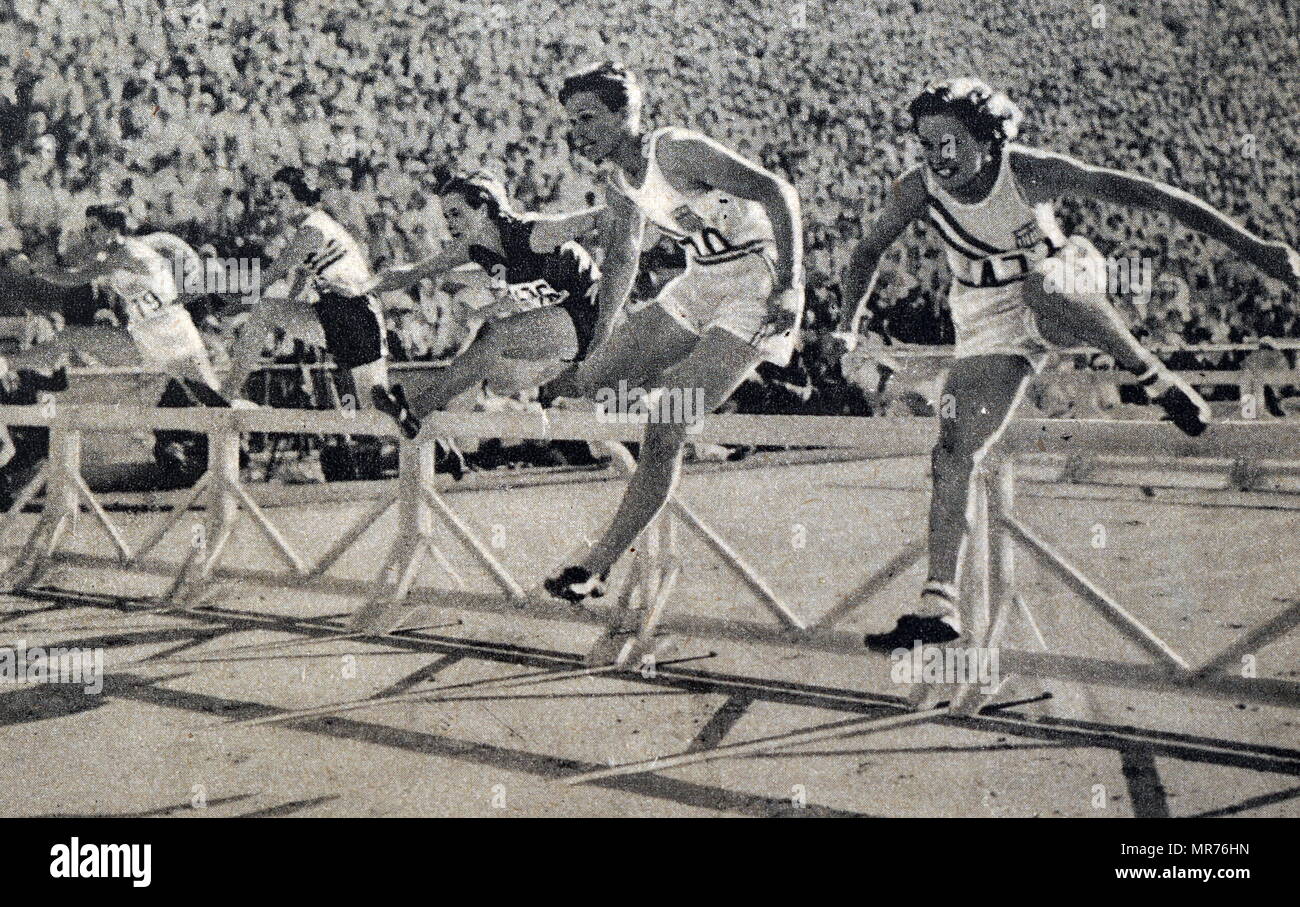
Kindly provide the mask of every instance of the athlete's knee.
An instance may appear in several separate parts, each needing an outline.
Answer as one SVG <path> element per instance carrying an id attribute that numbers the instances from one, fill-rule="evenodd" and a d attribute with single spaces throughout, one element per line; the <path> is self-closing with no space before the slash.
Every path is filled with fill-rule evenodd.
<path id="1" fill-rule="evenodd" d="M 505 345 L 508 333 L 495 321 L 487 321 L 478 331 L 473 345 L 484 351 L 495 352 Z"/>
<path id="2" fill-rule="evenodd" d="M 494 324 L 490 322 L 481 327 L 472 342 L 459 357 L 468 361 L 479 361 L 488 362 L 501 359 L 507 340 L 506 333 Z"/>

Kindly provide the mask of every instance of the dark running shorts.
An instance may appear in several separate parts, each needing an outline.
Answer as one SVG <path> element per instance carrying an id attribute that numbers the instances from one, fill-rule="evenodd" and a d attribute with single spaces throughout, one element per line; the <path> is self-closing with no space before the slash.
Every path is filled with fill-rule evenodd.
<path id="1" fill-rule="evenodd" d="M 578 362 L 586 358 L 592 338 L 598 312 L 597 307 L 588 301 L 569 299 L 559 304 L 568 314 L 572 321 L 577 339 L 577 353 L 572 361 Z"/>
<path id="2" fill-rule="evenodd" d="M 324 332 L 327 350 L 340 367 L 350 369 L 369 364 L 384 358 L 386 354 L 383 324 L 375 304 L 371 298 L 326 293 L 321 295 L 315 306 L 316 314 Z"/>

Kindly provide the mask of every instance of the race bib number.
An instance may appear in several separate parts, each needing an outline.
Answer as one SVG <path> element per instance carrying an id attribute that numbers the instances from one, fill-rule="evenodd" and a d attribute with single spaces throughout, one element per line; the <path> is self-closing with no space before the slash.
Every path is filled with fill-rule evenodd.
<path id="1" fill-rule="evenodd" d="M 163 309 L 163 304 L 159 298 L 150 291 L 131 298 L 124 302 L 123 307 L 128 323 L 149 319 L 161 313 Z"/>
<path id="2" fill-rule="evenodd" d="M 523 307 L 530 308 L 561 303 L 568 298 L 568 292 L 556 290 L 545 279 L 523 282 L 510 283 L 505 279 L 504 268 L 497 266 L 492 269 L 491 290 L 499 296 L 506 296 Z"/>

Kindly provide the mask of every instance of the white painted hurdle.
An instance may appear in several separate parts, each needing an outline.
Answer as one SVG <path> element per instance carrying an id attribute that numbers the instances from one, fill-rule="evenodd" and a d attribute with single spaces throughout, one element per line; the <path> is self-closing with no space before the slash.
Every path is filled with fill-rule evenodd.
<path id="1" fill-rule="evenodd" d="M 465 610 L 589 624 L 619 630 L 595 649 L 591 671 L 637 669 L 627 659 L 663 635 L 750 643 L 864 657 L 861 636 L 835 627 L 925 555 L 922 543 L 910 544 L 816 620 L 781 599 L 753 567 L 683 502 L 675 498 L 644 534 L 616 604 L 579 609 L 551 599 L 510 574 L 471 525 L 443 499 L 436 484 L 432 441 L 402 442 L 397 493 L 382 498 L 311 565 L 299 555 L 239 483 L 239 435 L 251 432 L 395 435 L 395 426 L 381 414 L 278 410 L 158 409 L 67 405 L 55 407 L 0 407 L 3 424 L 51 427 L 51 459 L 22 495 L 0 534 L 5 539 L 23 505 L 45 485 L 44 508 L 24 543 L 2 546 L 15 557 L 3 581 L 12 589 L 31 589 L 55 565 L 118 568 L 172 578 L 164 608 L 190 609 L 206 602 L 216 581 L 233 581 L 354 596 L 363 600 L 348 631 L 351 636 L 379 636 L 399 630 L 421 609 Z M 998 650 L 1002 674 L 1300 708 L 1300 682 L 1233 675 L 1230 666 L 1300 626 L 1300 599 L 1201 664 L 1191 664 L 1068 561 L 1015 515 L 1016 460 L 1027 455 L 1076 452 L 1171 457 L 1259 457 L 1300 460 L 1300 423 L 1229 422 L 1213 425 L 1201 438 L 1188 439 L 1167 424 L 1092 421 L 1016 420 L 977 476 L 975 521 L 969 553 L 979 568 L 980 594 L 962 596 L 970 643 Z M 209 469 L 188 498 L 133 550 L 80 476 L 80 445 L 85 432 L 181 429 L 208 435 Z M 865 457 L 889 458 L 927 455 L 937 436 L 937 424 L 927 419 L 725 415 L 705 417 L 692 440 L 711 443 L 851 448 Z M 1049 652 L 1028 604 L 1016 588 L 1014 551 L 1024 549 L 1148 658 L 1145 664 Z M 617 467 L 629 473 L 635 466 L 619 442 L 639 440 L 643 427 L 571 412 L 436 414 L 427 421 L 429 433 L 443 436 L 597 441 L 610 443 Z M 766 609 L 770 620 L 721 619 L 672 609 L 673 591 L 689 578 L 677 544 L 681 530 L 696 534 Z M 673 757 L 679 765 L 929 721 L 948 714 L 971 715 L 995 696 L 967 685 L 935 693 L 905 717 L 855 721 L 813 731 L 807 741 L 797 734 Z M 399 531 L 373 583 L 330 576 L 330 570 L 393 505 L 399 507 Z M 250 518 L 286 569 L 258 570 L 227 563 L 226 550 L 238 519 Z M 493 594 L 469 591 L 433 537 L 436 522 L 442 522 L 499 587 Z M 148 557 L 195 503 L 203 504 L 203 519 L 180 566 Z M 63 543 L 74 532 L 83 504 L 112 545 L 114 556 L 66 551 Z M 429 557 L 451 577 L 454 589 L 417 588 L 415 580 Z M 606 769 L 574 781 L 667 767 L 661 761 Z M 1029 630 L 1030 648 L 1020 650 L 1007 645 L 1012 626 Z"/>

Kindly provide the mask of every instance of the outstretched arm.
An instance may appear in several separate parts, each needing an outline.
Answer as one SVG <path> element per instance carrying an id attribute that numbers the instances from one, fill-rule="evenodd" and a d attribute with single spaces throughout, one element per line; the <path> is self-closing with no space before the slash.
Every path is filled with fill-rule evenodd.
<path id="1" fill-rule="evenodd" d="M 262 272 L 261 283 L 268 287 L 273 285 L 285 277 L 294 269 L 302 265 L 311 251 L 319 246 L 324 236 L 316 227 L 306 226 L 297 230 L 290 239 L 285 250 L 276 259 L 269 268 Z"/>
<path id="2" fill-rule="evenodd" d="M 1294 288 L 1300 287 L 1300 255 L 1286 243 L 1267 241 L 1253 234 L 1211 205 L 1191 194 L 1163 183 L 1125 172 L 1086 164 L 1066 155 L 1018 147 L 1013 151 L 1012 163 L 1021 182 L 1035 197 L 1033 201 L 1045 201 L 1061 195 L 1072 195 L 1165 213 L 1187 227 L 1219 241 L 1269 276 L 1284 281 Z"/>
<path id="3" fill-rule="evenodd" d="M 7 466 L 13 459 L 16 453 L 16 446 L 9 431 L 7 426 L 0 426 L 0 468 Z"/>
<path id="4" fill-rule="evenodd" d="M 182 274 L 189 274 L 192 270 L 203 267 L 203 261 L 198 254 L 190 245 L 180 238 L 167 232 L 156 232 L 142 237 L 141 240 L 155 250 L 174 261 L 178 260 L 182 262 Z"/>
<path id="5" fill-rule="evenodd" d="M 310 274 L 303 268 L 299 268 L 296 272 L 285 296 L 289 300 L 296 300 L 302 295 L 306 288 L 310 278 Z"/>
<path id="6" fill-rule="evenodd" d="M 573 364 L 541 389 L 540 396 L 543 400 L 558 397 L 588 397 L 593 391 L 593 382 L 600 380 L 606 365 L 602 355 L 616 319 L 630 295 L 638 271 L 645 228 L 645 218 L 637 207 L 619 191 L 610 186 L 606 188 L 607 204 L 601 217 L 601 248 L 605 250 L 597 296 L 597 317 L 586 357 L 580 362 Z"/>
<path id="7" fill-rule="evenodd" d="M 34 276 L 58 286 L 68 288 L 81 286 L 120 270 L 126 270 L 141 273 L 147 273 L 147 267 L 126 250 L 120 247 L 107 250 L 103 250 L 86 256 L 65 267 L 53 267 L 37 273 Z"/>
<path id="8" fill-rule="evenodd" d="M 597 299 L 598 312 L 590 347 L 593 352 L 605 343 L 612 331 L 614 322 L 630 295 L 639 267 L 645 220 L 638 208 L 617 190 L 608 188 L 606 213 L 602 218 L 602 247 L 605 251 Z"/>
<path id="9" fill-rule="evenodd" d="M 838 329 L 847 335 L 856 335 L 859 331 L 865 303 L 875 282 L 879 262 L 889 247 L 903 232 L 910 223 L 924 216 L 927 203 L 927 194 L 920 168 L 910 171 L 895 182 L 892 192 L 876 220 L 867 229 L 864 237 L 853 250 L 843 283 L 843 297 L 844 305 Z"/>
<path id="10" fill-rule="evenodd" d="M 383 270 L 372 282 L 368 290 L 380 293 L 404 289 L 418 283 L 423 279 L 436 277 L 469 261 L 468 245 L 462 240 L 454 240 L 443 249 L 426 259 L 414 263 L 393 266 Z"/>

